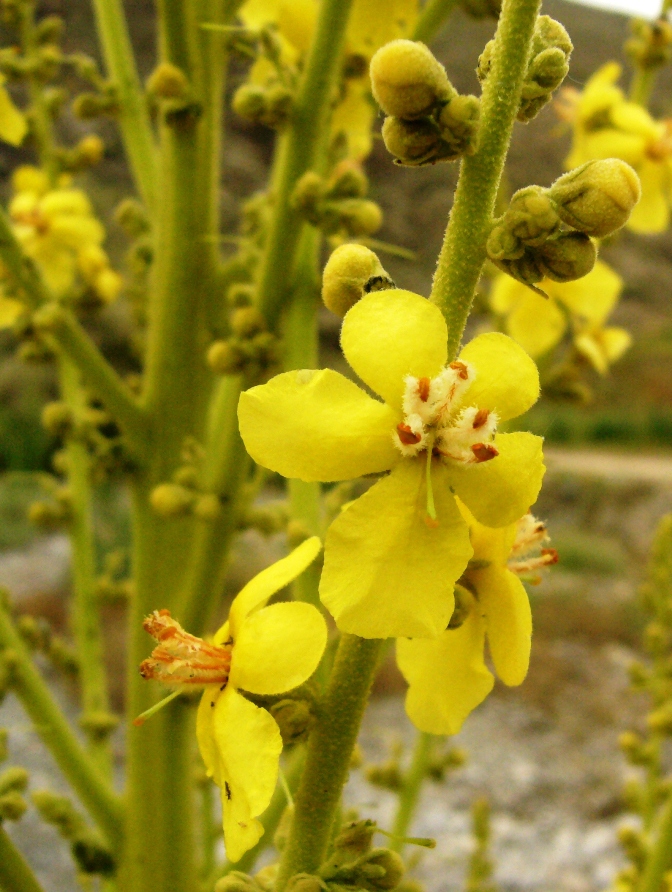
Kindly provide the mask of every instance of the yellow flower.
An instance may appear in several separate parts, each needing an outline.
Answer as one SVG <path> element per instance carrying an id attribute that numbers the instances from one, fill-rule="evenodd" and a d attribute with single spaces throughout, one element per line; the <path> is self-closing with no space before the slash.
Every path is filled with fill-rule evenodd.
<path id="1" fill-rule="evenodd" d="M 6 296 L 0 293 L 0 330 L 12 327 L 14 323 L 25 310 L 24 304 L 20 301 Z"/>
<path id="2" fill-rule="evenodd" d="M 447 327 L 439 308 L 416 294 L 396 289 L 371 293 L 358 302 L 344 317 L 340 343 L 346 358 L 363 382 L 386 401 L 382 403 L 333 370 L 287 372 L 242 394 L 239 406 L 240 431 L 249 453 L 259 463 L 287 477 L 313 481 L 334 481 L 391 471 L 339 515 L 327 533 L 320 595 L 341 630 L 365 637 L 435 637 L 445 629 L 453 611 L 453 588 L 472 554 L 467 527 L 457 508 L 455 492 L 480 521 L 494 527 L 510 524 L 536 500 L 543 474 L 541 439 L 528 433 L 496 434 L 497 421 L 513 418 L 527 410 L 539 396 L 538 372 L 531 358 L 509 338 L 496 332 L 480 336 L 465 347 L 457 361 L 447 364 Z"/>
<path id="3" fill-rule="evenodd" d="M 632 230 L 643 233 L 662 232 L 668 227 L 672 200 L 672 121 L 655 121 L 645 108 L 626 99 L 621 89 L 616 84 L 621 74 L 621 67 L 612 61 L 601 68 L 589 79 L 581 93 L 571 88 L 564 89 L 558 108 L 560 116 L 573 123 L 573 146 L 565 164 L 569 170 L 587 161 L 615 157 L 627 162 L 637 171 L 641 182 L 642 194 L 626 225 Z"/>
<path id="4" fill-rule="evenodd" d="M 14 146 L 18 146 L 22 143 L 27 131 L 27 124 L 24 116 L 14 105 L 8 92 L 3 86 L 6 80 L 4 76 L 0 75 L 0 139 Z"/>
<path id="5" fill-rule="evenodd" d="M 454 734 L 459 731 L 466 717 L 491 691 L 495 679 L 484 663 L 484 650 L 486 636 L 494 667 L 500 679 L 509 686 L 520 685 L 526 676 L 529 662 L 532 622 L 529 601 L 520 577 L 529 577 L 558 560 L 556 550 L 540 547 L 547 541 L 546 528 L 529 513 L 516 523 L 500 529 L 490 529 L 478 523 L 461 504 L 460 509 L 469 527 L 474 556 L 458 585 L 458 607 L 447 630 L 435 639 L 398 639 L 397 644 L 397 662 L 409 685 L 405 704 L 408 717 L 422 731 L 437 734 Z"/>
<path id="6" fill-rule="evenodd" d="M 223 824 L 227 858 L 234 863 L 259 840 L 264 831 L 257 818 L 268 806 L 277 782 L 282 741 L 279 729 L 270 713 L 246 699 L 238 689 L 261 696 L 274 696 L 299 686 L 313 674 L 326 647 L 327 632 L 324 618 L 314 606 L 297 602 L 266 605 L 270 597 L 297 577 L 316 557 L 322 547 L 319 538 L 313 537 L 251 580 L 233 600 L 228 620 L 209 643 L 186 633 L 167 611 L 157 611 L 145 620 L 145 629 L 160 642 L 141 667 L 142 675 L 179 688 L 206 686 L 197 713 L 197 739 L 208 773 L 222 790 Z"/>
<path id="7" fill-rule="evenodd" d="M 370 153 L 372 145 L 371 132 L 377 113 L 371 98 L 368 71 L 369 62 L 378 48 L 388 42 L 411 34 L 418 14 L 418 0 L 354 0 L 347 27 L 345 52 L 346 74 L 342 95 L 333 112 L 331 127 L 333 137 L 342 134 L 346 145 L 346 157 L 361 161 Z M 276 26 L 280 44 L 280 62 L 291 70 L 298 71 L 298 65 L 309 49 L 318 13 L 318 0 L 247 0 L 240 9 L 239 16 L 248 28 L 258 29 L 271 24 Z M 268 59 L 262 57 L 255 63 L 250 74 L 250 82 L 262 86 L 269 86 L 277 80 L 277 73 Z"/>
<path id="8" fill-rule="evenodd" d="M 86 194 L 81 190 L 67 186 L 51 189 L 45 173 L 32 167 L 22 167 L 16 171 L 13 180 L 16 193 L 9 206 L 9 211 L 17 238 L 27 255 L 37 263 L 47 284 L 56 296 L 63 296 L 73 287 L 78 273 L 105 303 L 115 299 L 122 284 L 119 276 L 111 270 L 107 256 L 101 246 L 106 233 L 101 223 L 96 219 Z"/>
<path id="9" fill-rule="evenodd" d="M 621 278 L 605 263 L 598 260 L 590 273 L 578 280 L 562 283 L 543 280 L 539 286 L 549 298 L 537 294 L 523 284 L 506 275 L 499 275 L 495 279 L 490 297 L 490 305 L 495 313 L 505 316 L 506 331 L 535 359 L 554 347 L 570 327 L 575 348 L 602 374 L 625 352 L 631 341 L 629 333 L 623 329 L 603 326 L 617 302 L 623 285 Z"/>

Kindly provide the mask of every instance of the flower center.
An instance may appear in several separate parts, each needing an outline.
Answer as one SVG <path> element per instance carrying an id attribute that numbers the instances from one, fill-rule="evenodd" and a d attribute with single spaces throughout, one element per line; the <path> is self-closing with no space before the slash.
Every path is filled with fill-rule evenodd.
<path id="1" fill-rule="evenodd" d="M 140 673 L 143 678 L 157 680 L 166 685 L 177 686 L 204 686 L 212 684 L 219 684 L 223 687 L 227 684 L 230 672 L 233 644 L 232 640 L 223 645 L 212 644 L 186 632 L 166 609 L 154 612 L 144 620 L 143 627 L 158 643 L 152 652 L 151 657 L 143 661 L 140 667 Z"/>
<path id="2" fill-rule="evenodd" d="M 394 436 L 395 443 L 403 455 L 410 457 L 418 455 L 424 451 L 449 461 L 465 464 L 481 463 L 497 456 L 499 452 L 492 443 L 498 420 L 496 413 L 476 407 L 460 408 L 464 394 L 477 375 L 469 363 L 454 361 L 434 378 L 406 376 L 403 405 L 404 419 L 397 427 Z"/>

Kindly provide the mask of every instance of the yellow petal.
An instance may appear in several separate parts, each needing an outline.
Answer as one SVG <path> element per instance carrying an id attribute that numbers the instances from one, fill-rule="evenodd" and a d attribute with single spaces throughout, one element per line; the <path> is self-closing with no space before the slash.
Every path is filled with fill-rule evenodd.
<path id="1" fill-rule="evenodd" d="M 614 157 L 622 160 L 636 168 L 641 164 L 645 156 L 647 144 L 645 138 L 639 135 L 623 132 L 610 128 L 588 132 L 584 137 L 582 145 L 585 159 L 602 160 Z"/>
<path id="2" fill-rule="evenodd" d="M 243 622 L 234 644 L 230 680 L 234 686 L 258 695 L 275 695 L 292 689 L 304 683 L 316 670 L 325 648 L 327 639 L 327 629 L 325 621 L 319 610 L 310 604 L 295 602 L 273 604 L 247 617 Z"/>
<path id="3" fill-rule="evenodd" d="M 505 274 L 500 274 L 495 277 L 489 297 L 490 308 L 497 314 L 508 314 L 518 302 L 522 298 L 529 292 L 528 288 L 520 282 Z"/>
<path id="4" fill-rule="evenodd" d="M 507 685 L 514 686 L 522 683 L 528 671 L 532 629 L 532 618 L 528 596 L 520 579 L 508 570 L 494 565 L 474 574 L 474 580 L 479 602 L 486 616 L 486 628 L 491 657 L 498 677 Z"/>
<path id="5" fill-rule="evenodd" d="M 509 335 L 533 358 L 545 353 L 558 343 L 567 328 L 566 318 L 553 299 L 543 297 L 525 288 L 526 293 L 519 301 L 506 319 L 506 329 Z M 548 292 L 548 283 L 542 283 L 540 287 Z"/>
<path id="6" fill-rule="evenodd" d="M 617 129 L 644 137 L 648 141 L 658 141 L 665 133 L 665 126 L 656 122 L 645 108 L 636 103 L 626 101 L 616 105 L 611 109 L 610 116 L 611 121 Z"/>
<path id="7" fill-rule="evenodd" d="M 450 490 L 446 469 L 436 461 L 432 473 L 434 497 L 438 521 L 435 527 L 427 525 L 425 469 L 423 459 L 404 459 L 388 477 L 380 481 L 339 515 L 328 531 L 325 544 L 325 563 L 320 584 L 320 596 L 324 604 L 334 617 L 340 630 L 368 638 L 380 638 L 405 636 L 432 637 L 445 629 L 454 609 L 453 586 L 464 570 L 472 554 L 467 527 L 460 515 Z"/>
<path id="8" fill-rule="evenodd" d="M 16 107 L 13 103 L 6 89 L 0 86 L 0 139 L 14 146 L 18 146 L 22 143 L 27 131 L 27 124 L 24 116 Z"/>
<path id="9" fill-rule="evenodd" d="M 347 53 L 360 55 L 369 60 L 378 48 L 398 38 L 410 37 L 418 14 L 418 0 L 354 0 L 348 23 L 346 35 Z"/>
<path id="10" fill-rule="evenodd" d="M 504 527 L 498 528 L 487 527 L 477 521 L 461 500 L 457 499 L 458 508 L 469 528 L 470 540 L 474 550 L 473 561 L 486 561 L 496 564 L 500 569 L 505 566 L 510 554 L 517 530 L 517 524 L 513 523 Z"/>
<path id="11" fill-rule="evenodd" d="M 598 260 L 590 273 L 578 280 L 566 283 L 553 283 L 552 294 L 567 307 L 574 316 L 583 321 L 599 325 L 607 318 L 618 300 L 623 284 L 621 277 L 604 262 Z"/>
<path id="12" fill-rule="evenodd" d="M 665 231 L 669 224 L 670 213 L 669 208 L 670 199 L 668 182 L 670 174 L 662 162 L 655 162 L 647 159 L 638 168 L 642 190 L 640 202 L 635 207 L 626 225 L 633 231 L 645 234 L 652 234 Z"/>
<path id="13" fill-rule="evenodd" d="M 513 523 L 525 514 L 537 498 L 545 469 L 542 452 L 542 438 L 526 432 L 517 432 L 496 435 L 495 444 L 500 453 L 497 457 L 484 463 L 466 466 L 450 465 L 450 479 L 457 494 L 479 522 L 489 527 L 500 527 Z"/>
<path id="14" fill-rule="evenodd" d="M 407 291 L 393 289 L 369 294 L 353 306 L 344 318 L 341 334 L 341 345 L 346 358 L 353 369 L 367 385 L 395 409 L 401 409 L 404 391 L 404 380 L 407 375 L 434 378 L 447 362 L 447 330 L 445 321 L 440 311 L 426 299 Z"/>
<path id="15" fill-rule="evenodd" d="M 211 709 L 213 713 L 209 728 L 212 739 L 204 743 L 202 736 L 208 726 L 202 718 L 196 727 L 201 729 L 198 739 L 204 760 L 212 758 L 212 750 L 216 751 L 219 762 L 222 792 L 223 824 L 227 858 L 234 862 L 255 845 L 263 833 L 263 826 L 255 819 L 267 808 L 273 794 L 277 780 L 282 742 L 277 724 L 268 712 L 248 701 L 229 685 L 215 701 L 201 700 L 199 711 Z M 214 707 L 209 706 L 208 702 L 215 702 Z"/>
<path id="16" fill-rule="evenodd" d="M 629 348 L 632 342 L 632 338 L 630 334 L 627 330 L 617 327 L 609 327 L 602 330 L 601 337 L 604 351 L 609 364 L 616 362 Z"/>
<path id="17" fill-rule="evenodd" d="M 490 332 L 474 338 L 462 351 L 459 358 L 473 365 L 476 370 L 476 379 L 466 392 L 462 401 L 463 406 L 475 406 L 496 411 L 502 421 L 521 415 L 535 403 L 539 395 L 539 377 L 536 365 L 527 353 L 512 339 L 498 332 Z"/>
<path id="18" fill-rule="evenodd" d="M 342 133 L 346 141 L 346 157 L 360 161 L 364 159 L 370 154 L 372 146 L 372 128 L 376 115 L 376 111 L 371 100 L 368 85 L 363 79 L 355 81 L 346 81 L 345 94 L 335 109 L 331 121 L 332 139 Z"/>
<path id="19" fill-rule="evenodd" d="M 260 464 L 290 478 L 298 478 L 308 481 L 329 481 L 351 479 L 364 474 L 380 472 L 389 469 L 400 457 L 391 437 L 401 416 L 387 406 L 371 398 L 359 387 L 333 370 L 326 369 L 319 371 L 305 370 L 286 372 L 275 377 L 266 384 L 252 388 L 241 395 L 238 416 L 241 436 L 250 455 Z"/>
<path id="20" fill-rule="evenodd" d="M 8 298 L 0 295 L 0 329 L 10 328 L 19 316 L 24 312 L 25 308 L 22 302 L 12 298 Z"/>
<path id="21" fill-rule="evenodd" d="M 462 626 L 456 629 L 446 630 L 438 638 L 431 640 L 413 640 L 401 639 L 397 641 L 397 661 L 400 669 L 409 684 L 405 705 L 408 716 L 418 729 L 432 734 L 456 734 L 471 711 L 482 702 L 492 689 L 494 680 L 483 661 L 485 622 L 476 612 L 470 614 Z"/>
<path id="22" fill-rule="evenodd" d="M 315 536 L 303 542 L 288 555 L 257 574 L 241 591 L 232 602 L 229 617 L 231 635 L 237 640 L 244 620 L 251 612 L 260 607 L 275 593 L 290 583 L 310 565 L 322 548 L 321 540 Z"/>
<path id="23" fill-rule="evenodd" d="M 608 363 L 599 339 L 594 331 L 585 331 L 574 336 L 574 345 L 577 350 L 593 367 L 599 374 L 604 375 L 608 372 Z"/>

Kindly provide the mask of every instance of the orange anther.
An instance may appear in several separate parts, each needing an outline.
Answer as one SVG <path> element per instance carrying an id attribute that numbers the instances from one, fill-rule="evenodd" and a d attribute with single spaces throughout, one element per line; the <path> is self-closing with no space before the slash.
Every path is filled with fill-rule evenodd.
<path id="1" fill-rule="evenodd" d="M 422 402 L 426 402 L 428 400 L 430 389 L 430 379 L 427 377 L 421 377 L 418 382 L 418 394 Z"/>
<path id="2" fill-rule="evenodd" d="M 490 413 L 489 410 L 481 408 L 476 414 L 473 421 L 473 429 L 477 429 L 483 426 L 487 421 Z"/>
<path id="3" fill-rule="evenodd" d="M 468 380 L 468 369 L 466 364 L 460 361 L 455 361 L 450 364 L 450 368 L 458 372 L 458 376 L 463 380 Z"/>
<path id="4" fill-rule="evenodd" d="M 400 422 L 397 426 L 397 430 L 400 441 L 405 445 L 415 445 L 421 440 L 421 436 L 413 432 L 410 426 Z"/>
<path id="5" fill-rule="evenodd" d="M 541 554 L 544 558 L 544 564 L 551 565 L 557 563 L 559 560 L 559 554 L 557 550 L 553 548 L 546 548 L 541 550 Z"/>
<path id="6" fill-rule="evenodd" d="M 471 449 L 477 463 L 488 461 L 496 457 L 499 453 L 495 446 L 490 444 L 478 443 L 472 446 Z"/>

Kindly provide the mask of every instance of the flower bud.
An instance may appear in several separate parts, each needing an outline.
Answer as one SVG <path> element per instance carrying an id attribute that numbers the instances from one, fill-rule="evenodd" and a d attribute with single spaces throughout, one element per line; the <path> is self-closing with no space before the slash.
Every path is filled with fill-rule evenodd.
<path id="1" fill-rule="evenodd" d="M 312 223 L 311 214 L 315 215 L 315 210 L 320 201 L 324 198 L 327 190 L 327 186 L 320 175 L 312 171 L 308 171 L 297 182 L 293 192 L 291 200 L 294 207 L 303 212 Z"/>
<path id="2" fill-rule="evenodd" d="M 193 514 L 200 520 L 208 522 L 212 522 L 216 520 L 221 516 L 222 510 L 221 502 L 218 496 L 213 493 L 207 493 L 198 497 L 195 502 L 193 508 Z"/>
<path id="3" fill-rule="evenodd" d="M 394 284 L 383 268 L 377 256 L 366 247 L 356 244 L 345 244 L 338 247 L 330 256 L 323 272 L 322 283 L 322 298 L 327 308 L 342 318 L 349 309 L 367 293 L 385 287 L 394 288 Z"/>
<path id="4" fill-rule="evenodd" d="M 327 884 L 319 877 L 308 873 L 300 873 L 293 876 L 286 885 L 286 892 L 326 892 L 328 888 Z"/>
<path id="5" fill-rule="evenodd" d="M 434 163 L 440 159 L 443 148 L 440 131 L 434 120 L 429 117 L 422 117 L 416 120 L 408 121 L 389 115 L 383 122 L 382 135 L 386 148 L 394 157 L 397 164 L 408 166 L 421 166 L 427 164 Z"/>
<path id="6" fill-rule="evenodd" d="M 12 790 L 8 792 L 0 795 L 0 822 L 3 820 L 16 821 L 20 820 L 27 808 L 27 804 L 22 794 L 16 790 Z"/>
<path id="7" fill-rule="evenodd" d="M 121 201 L 114 210 L 114 220 L 122 229 L 128 238 L 136 238 L 149 230 L 150 226 L 148 217 L 145 209 L 141 203 L 135 199 L 131 198 L 126 198 Z"/>
<path id="8" fill-rule="evenodd" d="M 378 892 L 378 890 L 392 890 L 399 884 L 405 872 L 405 866 L 401 856 L 397 853 L 385 848 L 380 848 L 372 850 L 361 857 L 358 861 L 354 872 L 356 876 L 356 885 L 371 892 Z"/>
<path id="9" fill-rule="evenodd" d="M 356 821 L 343 825 L 334 841 L 334 847 L 341 855 L 346 854 L 351 861 L 367 852 L 370 848 L 372 839 L 377 827 L 375 821 L 365 820 Z"/>
<path id="10" fill-rule="evenodd" d="M 41 414 L 41 419 L 43 427 L 51 434 L 58 437 L 64 437 L 72 430 L 74 419 L 72 411 L 66 403 L 59 401 L 55 401 L 45 405 Z"/>
<path id="11" fill-rule="evenodd" d="M 559 178 L 549 189 L 550 198 L 555 202 L 558 215 L 566 224 L 593 237 L 602 238 L 620 229 L 627 221 L 641 194 L 641 189 L 638 176 L 629 165 L 618 159 L 590 161 Z"/>
<path id="12" fill-rule="evenodd" d="M 230 323 L 233 333 L 242 338 L 251 338 L 256 334 L 265 330 L 266 324 L 264 317 L 260 311 L 256 308 L 251 306 L 236 308 L 231 315 Z"/>
<path id="13" fill-rule="evenodd" d="M 597 257 L 597 251 L 594 243 L 586 234 L 578 232 L 571 232 L 562 234 L 548 240 L 536 250 L 538 260 L 546 278 L 558 282 L 566 282 L 579 279 L 588 274 L 594 267 Z"/>
<path id="14" fill-rule="evenodd" d="M 108 876 L 114 873 L 117 864 L 112 854 L 102 841 L 95 831 L 86 829 L 79 834 L 72 841 L 71 850 L 75 861 L 80 870 L 86 874 L 98 874 L 104 876 Z"/>
<path id="15" fill-rule="evenodd" d="M 181 486 L 171 483 L 165 483 L 157 486 L 152 490 L 150 497 L 150 505 L 158 516 L 165 518 L 176 517 L 186 515 L 191 510 L 195 497 L 193 492 Z"/>
<path id="16" fill-rule="evenodd" d="M 260 886 L 248 875 L 239 871 L 233 871 L 217 881 L 213 892 L 259 892 Z"/>
<path id="17" fill-rule="evenodd" d="M 266 91 L 258 85 L 254 84 L 242 84 L 235 93 L 232 100 L 232 107 L 235 113 L 241 117 L 253 123 L 260 122 L 266 111 Z"/>
<path id="18" fill-rule="evenodd" d="M 347 229 L 349 236 L 358 237 L 370 235 L 377 231 L 382 224 L 382 212 L 379 206 L 375 202 L 363 199 L 344 199 L 338 203 L 338 212 L 340 225 Z"/>
<path id="19" fill-rule="evenodd" d="M 368 193 L 368 180 L 364 172 L 359 165 L 351 161 L 345 161 L 337 166 L 329 181 L 327 188 L 327 197 L 332 199 L 345 198 L 363 198 Z"/>
<path id="20" fill-rule="evenodd" d="M 27 770 L 19 766 L 14 766 L 4 771 L 0 777 L 0 795 L 3 795 L 11 791 L 24 792 L 27 788 L 29 776 Z"/>
<path id="21" fill-rule="evenodd" d="M 304 700 L 283 699 L 271 706 L 270 712 L 278 725 L 284 746 L 297 742 L 308 733 L 313 722 L 313 715 L 310 703 Z"/>
<path id="22" fill-rule="evenodd" d="M 459 156 L 472 154 L 476 151 L 479 118 L 480 114 L 480 101 L 475 95 L 457 95 L 442 108 L 438 118 L 438 124 L 442 139 L 452 148 L 452 155 L 443 154 L 444 160 L 450 160 Z"/>
<path id="23" fill-rule="evenodd" d="M 95 711 L 89 711 L 81 715 L 78 722 L 81 728 L 89 735 L 99 741 L 104 741 L 115 729 L 119 723 L 119 717 L 105 710 L 99 710 Z"/>
<path id="24" fill-rule="evenodd" d="M 370 74 L 374 98 L 387 115 L 408 119 L 419 117 L 429 113 L 438 103 L 450 100 L 456 92 L 450 83 L 444 68 L 424 44 L 403 39 L 393 41 L 378 49 L 370 62 Z"/>
<path id="25" fill-rule="evenodd" d="M 392 760 L 382 764 L 369 766 L 366 770 L 365 774 L 367 781 L 376 786 L 396 792 L 403 788 L 404 779 L 397 761 Z"/>
<path id="26" fill-rule="evenodd" d="M 541 289 L 535 288 L 536 284 L 542 281 L 544 277 L 544 272 L 541 262 L 541 258 L 531 249 L 526 248 L 520 258 L 510 260 L 506 259 L 501 260 L 497 260 L 491 257 L 492 262 L 500 269 L 515 279 L 521 282 L 539 294 L 545 297 L 547 296 Z"/>
<path id="27" fill-rule="evenodd" d="M 183 99 L 187 97 L 189 92 L 189 85 L 187 77 L 181 69 L 169 62 L 161 62 L 150 75 L 146 86 L 148 92 L 161 99 Z"/>
<path id="28" fill-rule="evenodd" d="M 47 790 L 40 790 L 32 792 L 31 800 L 41 816 L 46 822 L 56 826 L 62 836 L 67 839 L 71 839 L 85 828 L 85 823 L 74 807 L 71 801 L 65 796 L 55 794 Z"/>
<path id="29" fill-rule="evenodd" d="M 283 126 L 288 120 L 292 110 L 294 95 L 291 90 L 283 85 L 278 83 L 269 88 L 266 93 L 265 100 L 266 108 L 260 120 L 261 123 L 270 128 L 277 129 Z"/>
<path id="30" fill-rule="evenodd" d="M 236 374 L 242 370 L 245 360 L 243 354 L 233 342 L 224 340 L 219 340 L 214 342 L 208 349 L 206 359 L 207 363 L 211 370 L 217 374 L 226 375 Z"/>
<path id="31" fill-rule="evenodd" d="M 80 161 L 87 166 L 92 166 L 97 164 L 102 160 L 105 149 L 102 139 L 94 134 L 92 134 L 85 137 L 77 144 L 76 151 Z"/>
<path id="32" fill-rule="evenodd" d="M 668 704 L 648 714 L 647 719 L 647 725 L 651 731 L 662 734 L 668 735 L 672 735 L 672 707 Z"/>

